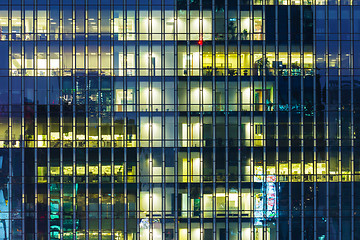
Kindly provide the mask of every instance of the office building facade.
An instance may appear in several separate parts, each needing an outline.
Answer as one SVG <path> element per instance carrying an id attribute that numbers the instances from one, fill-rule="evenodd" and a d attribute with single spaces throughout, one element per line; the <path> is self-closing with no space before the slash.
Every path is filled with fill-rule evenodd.
<path id="1" fill-rule="evenodd" d="M 202 240 L 215 239 L 246 240 L 304 239 L 310 240 L 337 239 L 358 239 L 360 235 L 360 17 L 360 0 L 2 0 L 0 4 L 0 152 L 0 239 L 97 239 L 108 240 L 159 239 Z"/>

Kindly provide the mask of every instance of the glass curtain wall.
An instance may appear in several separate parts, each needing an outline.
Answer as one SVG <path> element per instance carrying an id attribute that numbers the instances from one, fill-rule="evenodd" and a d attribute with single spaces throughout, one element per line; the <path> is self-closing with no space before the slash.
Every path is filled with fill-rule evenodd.
<path id="1" fill-rule="evenodd" d="M 24 0 L 0 1 L 0 51 L 3 57 L 0 70 L 0 239 L 128 239 L 193 239 L 267 240 L 284 239 L 358 239 L 360 222 L 356 212 L 360 209 L 359 185 L 360 179 L 359 105 L 360 76 L 360 0 L 138 0 L 134 1 L 96 0 Z"/>

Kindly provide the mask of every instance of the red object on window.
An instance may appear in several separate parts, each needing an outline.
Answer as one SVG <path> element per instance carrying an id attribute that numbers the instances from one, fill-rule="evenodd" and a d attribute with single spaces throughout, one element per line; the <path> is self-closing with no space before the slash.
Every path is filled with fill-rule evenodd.
<path id="1" fill-rule="evenodd" d="M 203 44 L 203 40 L 201 38 L 198 42 L 198 44 L 202 46 Z"/>

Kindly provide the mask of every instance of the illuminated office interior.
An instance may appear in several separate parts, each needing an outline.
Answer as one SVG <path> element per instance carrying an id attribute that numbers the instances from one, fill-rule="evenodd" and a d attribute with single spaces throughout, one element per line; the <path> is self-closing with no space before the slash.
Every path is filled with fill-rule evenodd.
<path id="1" fill-rule="evenodd" d="M 359 126 L 360 54 L 354 50 L 360 47 L 360 0 L 142 0 L 131 1 L 99 0 L 22 0 L 0 1 L 0 50 L 3 57 L 0 67 L 0 201 L 0 239 L 131 240 L 139 239 L 194 240 L 356 239 L 360 232 L 360 219 L 356 216 L 360 208 L 359 186 L 360 176 Z"/>

